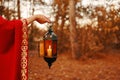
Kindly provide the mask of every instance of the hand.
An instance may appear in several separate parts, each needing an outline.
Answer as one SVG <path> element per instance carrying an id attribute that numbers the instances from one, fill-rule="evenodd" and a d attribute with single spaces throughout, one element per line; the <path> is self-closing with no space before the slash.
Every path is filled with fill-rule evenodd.
<path id="1" fill-rule="evenodd" d="M 29 24 L 33 22 L 34 21 L 36 21 L 40 23 L 41 24 L 48 22 L 49 24 L 51 22 L 48 18 L 43 15 L 37 14 L 39 15 L 34 15 L 30 17 L 26 18 L 27 24 Z M 21 19 L 22 22 L 24 22 L 24 19 Z"/>
<path id="2" fill-rule="evenodd" d="M 35 15 L 35 20 L 40 23 L 42 24 L 47 22 L 50 23 L 51 22 L 46 16 L 42 15 Z"/>

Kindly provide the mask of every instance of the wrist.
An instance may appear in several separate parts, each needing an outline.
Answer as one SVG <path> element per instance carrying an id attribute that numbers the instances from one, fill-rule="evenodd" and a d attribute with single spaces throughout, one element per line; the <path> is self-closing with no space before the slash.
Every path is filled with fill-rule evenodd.
<path id="1" fill-rule="evenodd" d="M 25 25 L 28 25 L 28 23 L 27 19 L 23 19 L 25 23 Z"/>
<path id="2" fill-rule="evenodd" d="M 23 23 L 23 25 L 28 25 L 28 23 L 27 19 L 23 19 L 21 20 Z"/>

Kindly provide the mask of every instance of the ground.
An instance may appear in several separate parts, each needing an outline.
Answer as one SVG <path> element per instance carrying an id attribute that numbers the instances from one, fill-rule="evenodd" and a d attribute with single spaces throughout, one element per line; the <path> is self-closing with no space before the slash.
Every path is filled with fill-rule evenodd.
<path id="1" fill-rule="evenodd" d="M 106 50 L 101 52 L 95 53 L 93 56 L 89 57 L 84 57 L 84 56 L 77 60 L 73 59 L 72 58 L 70 53 L 63 53 L 59 54 L 57 59 L 56 62 L 54 62 L 50 70 L 47 65 L 47 64 L 43 59 L 42 57 L 39 57 L 37 52 L 33 51 L 29 51 L 29 64 L 28 62 L 29 73 L 28 71 L 29 80 L 120 80 L 120 50 L 113 50 L 109 49 L 111 50 Z"/>

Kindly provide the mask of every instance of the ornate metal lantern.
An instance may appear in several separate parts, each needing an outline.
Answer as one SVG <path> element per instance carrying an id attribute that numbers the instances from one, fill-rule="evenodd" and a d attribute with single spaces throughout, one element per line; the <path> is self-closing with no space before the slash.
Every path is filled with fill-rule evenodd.
<path id="1" fill-rule="evenodd" d="M 56 61 L 57 57 L 57 37 L 55 33 L 53 32 L 52 27 L 53 26 L 50 26 L 47 33 L 44 35 L 43 40 L 43 42 L 41 39 L 40 44 L 40 56 L 43 56 L 45 61 L 48 63 L 49 68 L 50 68 L 53 62 Z"/>

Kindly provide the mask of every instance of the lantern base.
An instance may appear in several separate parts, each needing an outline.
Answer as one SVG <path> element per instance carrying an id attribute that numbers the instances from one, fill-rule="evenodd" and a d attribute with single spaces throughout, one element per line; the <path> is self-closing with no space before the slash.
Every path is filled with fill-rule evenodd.
<path id="1" fill-rule="evenodd" d="M 44 60 L 48 63 L 49 69 L 51 68 L 52 64 L 52 63 L 56 61 L 57 57 L 53 57 L 49 58 L 50 57 L 44 57 Z"/>

